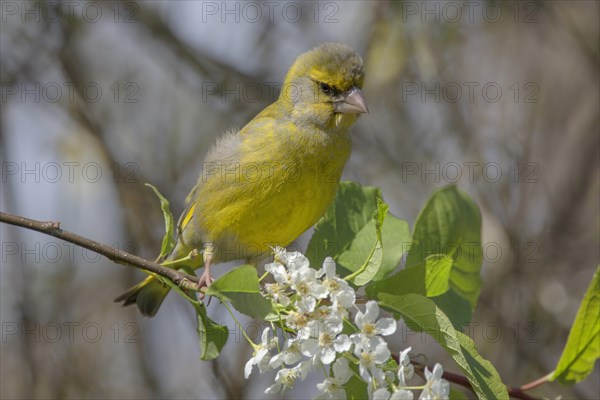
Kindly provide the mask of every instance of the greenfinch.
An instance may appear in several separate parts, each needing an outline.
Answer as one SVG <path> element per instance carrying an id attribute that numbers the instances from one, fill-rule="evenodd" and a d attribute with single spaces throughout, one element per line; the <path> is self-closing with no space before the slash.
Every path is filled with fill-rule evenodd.
<path id="1" fill-rule="evenodd" d="M 229 132 L 219 139 L 207 156 L 197 183 L 186 199 L 186 207 L 179 220 L 177 243 L 166 260 L 172 266 L 174 260 L 187 259 L 178 267 L 205 268 L 199 283 L 205 287 L 212 283 L 210 265 L 235 260 L 244 260 L 251 262 L 266 254 L 274 246 L 286 246 L 314 224 L 324 214 L 335 195 L 344 166 L 351 153 L 351 136 L 349 130 L 360 113 L 369 113 L 361 90 L 364 80 L 363 61 L 355 51 L 346 45 L 337 43 L 325 43 L 299 56 L 288 71 L 278 99 L 263 110 L 239 131 Z M 152 316 L 156 314 L 169 289 L 153 277 L 149 277 L 114 300 L 125 305 L 136 304 L 143 315 Z M 187 257 L 195 249 L 203 255 L 193 260 Z"/>

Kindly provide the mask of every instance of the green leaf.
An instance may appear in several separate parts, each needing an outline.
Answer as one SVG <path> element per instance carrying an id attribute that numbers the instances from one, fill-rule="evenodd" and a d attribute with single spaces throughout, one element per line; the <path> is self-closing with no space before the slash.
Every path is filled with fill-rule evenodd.
<path id="1" fill-rule="evenodd" d="M 398 296 L 412 293 L 430 297 L 436 304 L 448 317 L 456 330 L 462 330 L 470 321 L 472 313 L 469 302 L 456 293 L 449 285 L 449 275 L 453 260 L 444 255 L 431 255 L 426 260 L 425 264 L 416 267 L 404 269 L 384 280 L 370 283 L 366 288 L 367 297 L 371 299 L 377 299 L 380 292 Z"/>
<path id="2" fill-rule="evenodd" d="M 193 306 L 196 313 L 198 325 L 197 332 L 199 337 L 200 351 L 200 358 L 203 360 L 209 360 L 217 358 L 228 339 L 229 332 L 227 327 L 218 324 L 211 320 L 207 315 L 206 309 L 203 303 L 191 297 L 177 285 L 170 280 L 154 274 L 150 274 L 162 282 L 167 285 L 185 299 Z"/>
<path id="3" fill-rule="evenodd" d="M 315 231 L 309 243 L 306 254 L 314 268 L 320 268 L 325 258 L 330 255 L 337 262 L 340 274 L 344 275 L 357 271 L 370 256 L 377 237 L 376 220 L 372 217 L 378 209 L 377 199 L 382 197 L 379 189 L 372 187 L 362 187 L 357 183 L 345 181 L 340 183 L 339 189 L 333 202 L 326 213 L 315 226 Z M 380 268 L 374 278 L 376 280 L 382 279 L 397 267 L 410 242 L 408 224 L 388 212 L 381 227 L 383 254 Z"/>
<path id="4" fill-rule="evenodd" d="M 160 258 L 166 257 L 171 252 L 174 247 L 176 243 L 174 232 L 175 228 L 174 221 L 170 208 L 169 201 L 160 193 L 156 187 L 148 183 L 144 184 L 151 188 L 159 199 L 165 223 L 165 234 L 162 242 L 161 251 L 159 257 Z"/>
<path id="5" fill-rule="evenodd" d="M 356 286 L 363 286 L 370 282 L 375 276 L 379 270 L 382 264 L 384 254 L 381 235 L 381 228 L 387 212 L 389 208 L 380 198 L 377 201 L 378 206 L 373 216 L 375 223 L 376 238 L 368 258 L 360 269 L 347 277 L 347 279 L 352 281 Z"/>
<path id="6" fill-rule="evenodd" d="M 444 254 L 452 258 L 453 262 L 450 274 L 450 285 L 460 296 L 469 301 L 471 308 L 475 309 L 481 286 L 480 270 L 482 261 L 481 238 L 481 215 L 478 207 L 468 195 L 454 186 L 448 186 L 435 192 L 423 209 L 417 219 L 412 236 L 413 242 L 407 255 L 406 268 L 422 265 L 430 255 Z"/>
<path id="7" fill-rule="evenodd" d="M 424 295 L 428 297 L 438 296 L 448 291 L 450 287 L 449 280 L 453 262 L 452 258 L 442 254 L 436 254 L 428 257 L 421 265 L 411 268 L 406 268 L 384 280 L 373 283 L 367 289 L 367 294 L 372 298 L 376 298 L 377 292 L 383 292 L 396 295 L 415 293 Z"/>
<path id="8" fill-rule="evenodd" d="M 383 257 L 383 250 L 382 245 L 380 240 L 377 240 L 375 243 L 371 253 L 366 263 L 366 268 L 358 275 L 351 281 L 357 286 L 363 286 L 370 282 L 374 277 L 379 270 L 381 266 Z"/>
<path id="9" fill-rule="evenodd" d="M 347 383 L 343 387 L 346 393 L 346 399 L 353 400 L 360 400 L 368 398 L 368 390 L 367 383 L 359 377 L 358 365 L 349 362 L 349 366 L 353 373 L 353 374 Z"/>
<path id="10" fill-rule="evenodd" d="M 569 335 L 567 342 L 555 371 L 550 380 L 557 380 L 563 384 L 570 385 L 581 381 L 587 377 L 592 371 L 595 363 L 600 357 L 600 267 L 598 267 L 582 301 Z"/>
<path id="11" fill-rule="evenodd" d="M 479 355 L 472 340 L 461 332 L 455 330 L 450 320 L 433 301 L 421 295 L 413 294 L 398 296 L 380 293 L 378 297 L 381 307 L 402 316 L 407 326 L 412 330 L 418 332 L 426 332 L 436 340 L 455 361 L 462 370 L 480 399 L 509 399 L 506 387 L 492 364 Z"/>
<path id="12" fill-rule="evenodd" d="M 407 221 L 400 219 L 392 214 L 388 210 L 381 228 L 382 243 L 384 250 L 383 259 L 381 267 L 375 277 L 374 280 L 380 280 L 390 275 L 393 270 L 397 268 L 401 261 L 403 255 L 408 249 L 411 243 L 409 226 Z"/>
<path id="13" fill-rule="evenodd" d="M 449 281 L 453 263 L 452 258 L 442 254 L 437 254 L 426 257 L 425 261 L 425 285 L 426 291 L 425 295 L 428 297 L 438 296 L 443 294 L 449 290 L 450 286 Z"/>
<path id="14" fill-rule="evenodd" d="M 437 296 L 431 298 L 451 321 L 455 329 L 461 331 L 471 322 L 472 312 L 469 302 L 458 294 L 453 288 L 441 295 Z"/>
<path id="15" fill-rule="evenodd" d="M 211 360 L 217 358 L 228 339 L 229 334 L 228 327 L 220 325 L 211 320 L 207 315 L 206 309 L 203 303 L 199 302 L 195 302 L 193 303 L 197 315 L 198 327 L 197 329 L 199 337 L 200 347 L 200 359 L 205 360 Z"/>
<path id="16" fill-rule="evenodd" d="M 384 280 L 373 282 L 366 286 L 366 293 L 368 298 L 373 299 L 377 299 L 379 293 L 385 293 L 393 295 L 401 295 L 413 293 L 425 295 L 426 291 L 425 284 L 425 271 L 424 266 L 420 268 L 413 268 L 400 270 L 399 272 Z"/>
<path id="17" fill-rule="evenodd" d="M 458 356 L 453 357 L 455 361 L 460 360 L 465 364 L 459 365 L 468 378 L 477 395 L 481 399 L 509 399 L 506 385 L 502 382 L 501 378 L 492 363 L 482 357 L 478 352 L 472 339 L 463 332 L 456 332 L 462 355 L 462 357 Z"/>
<path id="18" fill-rule="evenodd" d="M 449 399 L 452 400 L 468 400 L 468 397 L 463 392 L 453 388 L 452 386 L 450 389 Z"/>
<path id="19" fill-rule="evenodd" d="M 251 317 L 255 317 L 263 319 L 272 309 L 270 301 L 266 299 L 261 295 L 256 268 L 251 265 L 243 265 L 232 270 L 213 282 L 207 290 L 205 294 L 215 296 L 222 301 L 229 301 L 238 311 Z"/>

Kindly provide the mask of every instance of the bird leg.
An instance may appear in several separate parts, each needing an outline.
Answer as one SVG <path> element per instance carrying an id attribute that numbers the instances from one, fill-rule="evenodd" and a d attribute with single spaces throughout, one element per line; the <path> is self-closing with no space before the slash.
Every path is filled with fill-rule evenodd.
<path id="1" fill-rule="evenodd" d="M 215 252 L 215 249 L 213 244 L 209 242 L 204 245 L 203 257 L 204 267 L 204 271 L 200 278 L 198 283 L 200 288 L 204 287 L 208 287 L 212 284 L 213 280 L 210 269 Z M 200 293 L 200 299 L 204 299 L 204 293 Z"/>

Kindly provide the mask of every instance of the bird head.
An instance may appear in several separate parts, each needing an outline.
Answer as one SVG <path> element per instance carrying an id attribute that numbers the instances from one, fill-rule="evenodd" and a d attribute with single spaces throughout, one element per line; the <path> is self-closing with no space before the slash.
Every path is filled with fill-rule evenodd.
<path id="1" fill-rule="evenodd" d="M 325 43 L 299 56 L 291 67 L 285 79 L 279 101 L 281 101 L 296 123 L 314 125 L 324 129 L 346 129 L 350 127 L 360 113 L 369 113 L 361 90 L 364 80 L 363 60 L 353 49 L 343 44 L 337 43 Z"/>

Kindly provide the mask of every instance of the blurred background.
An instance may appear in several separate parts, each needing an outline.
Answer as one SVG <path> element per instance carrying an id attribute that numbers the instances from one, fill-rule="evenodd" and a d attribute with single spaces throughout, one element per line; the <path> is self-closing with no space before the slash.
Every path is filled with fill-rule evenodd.
<path id="1" fill-rule="evenodd" d="M 240 2 L 94 1 L 58 2 L 1 1 L 0 39 L 1 109 L 0 118 L 1 210 L 41 220 L 58 220 L 65 229 L 153 260 L 158 253 L 164 227 L 157 199 L 143 183 L 150 182 L 169 198 L 174 214 L 179 214 L 201 168 L 202 158 L 221 133 L 233 126 L 242 126 L 277 97 L 280 85 L 295 56 L 325 41 L 343 41 L 361 53 L 366 65 L 365 96 L 371 112 L 361 117 L 353 131 L 353 153 L 343 177 L 380 188 L 393 213 L 411 224 L 434 189 L 454 182 L 476 199 L 483 212 L 484 283 L 479 305 L 467 332 L 509 386 L 518 386 L 550 373 L 558 360 L 580 301 L 599 261 L 599 3 L 595 1 L 479 2 L 408 1 Z M 229 327 L 231 338 L 219 360 L 200 362 L 193 310 L 172 294 L 154 319 L 142 319 L 135 308 L 122 308 L 111 300 L 144 275 L 54 238 L 2 224 L 0 396 L 7 399 L 94 398 L 266 398 L 262 391 L 274 381 L 272 372 L 244 379 L 242 367 L 252 352 L 221 305 L 213 301 L 208 314 Z M 551 383 L 530 393 L 541 398 L 596 399 L 600 396 L 598 367 L 590 378 L 570 389 Z M 402 329 L 393 344 L 396 351 L 412 345 L 414 354 L 427 354 L 429 363 L 441 362 L 447 371 L 460 371 L 431 340 Z M 316 394 L 315 379 L 310 378 L 283 397 L 310 398 Z M 239 321 L 251 332 L 258 324 L 241 316 Z M 307 243 L 306 235 L 297 242 L 302 249 Z M 231 265 L 215 269 L 217 277 Z"/>

